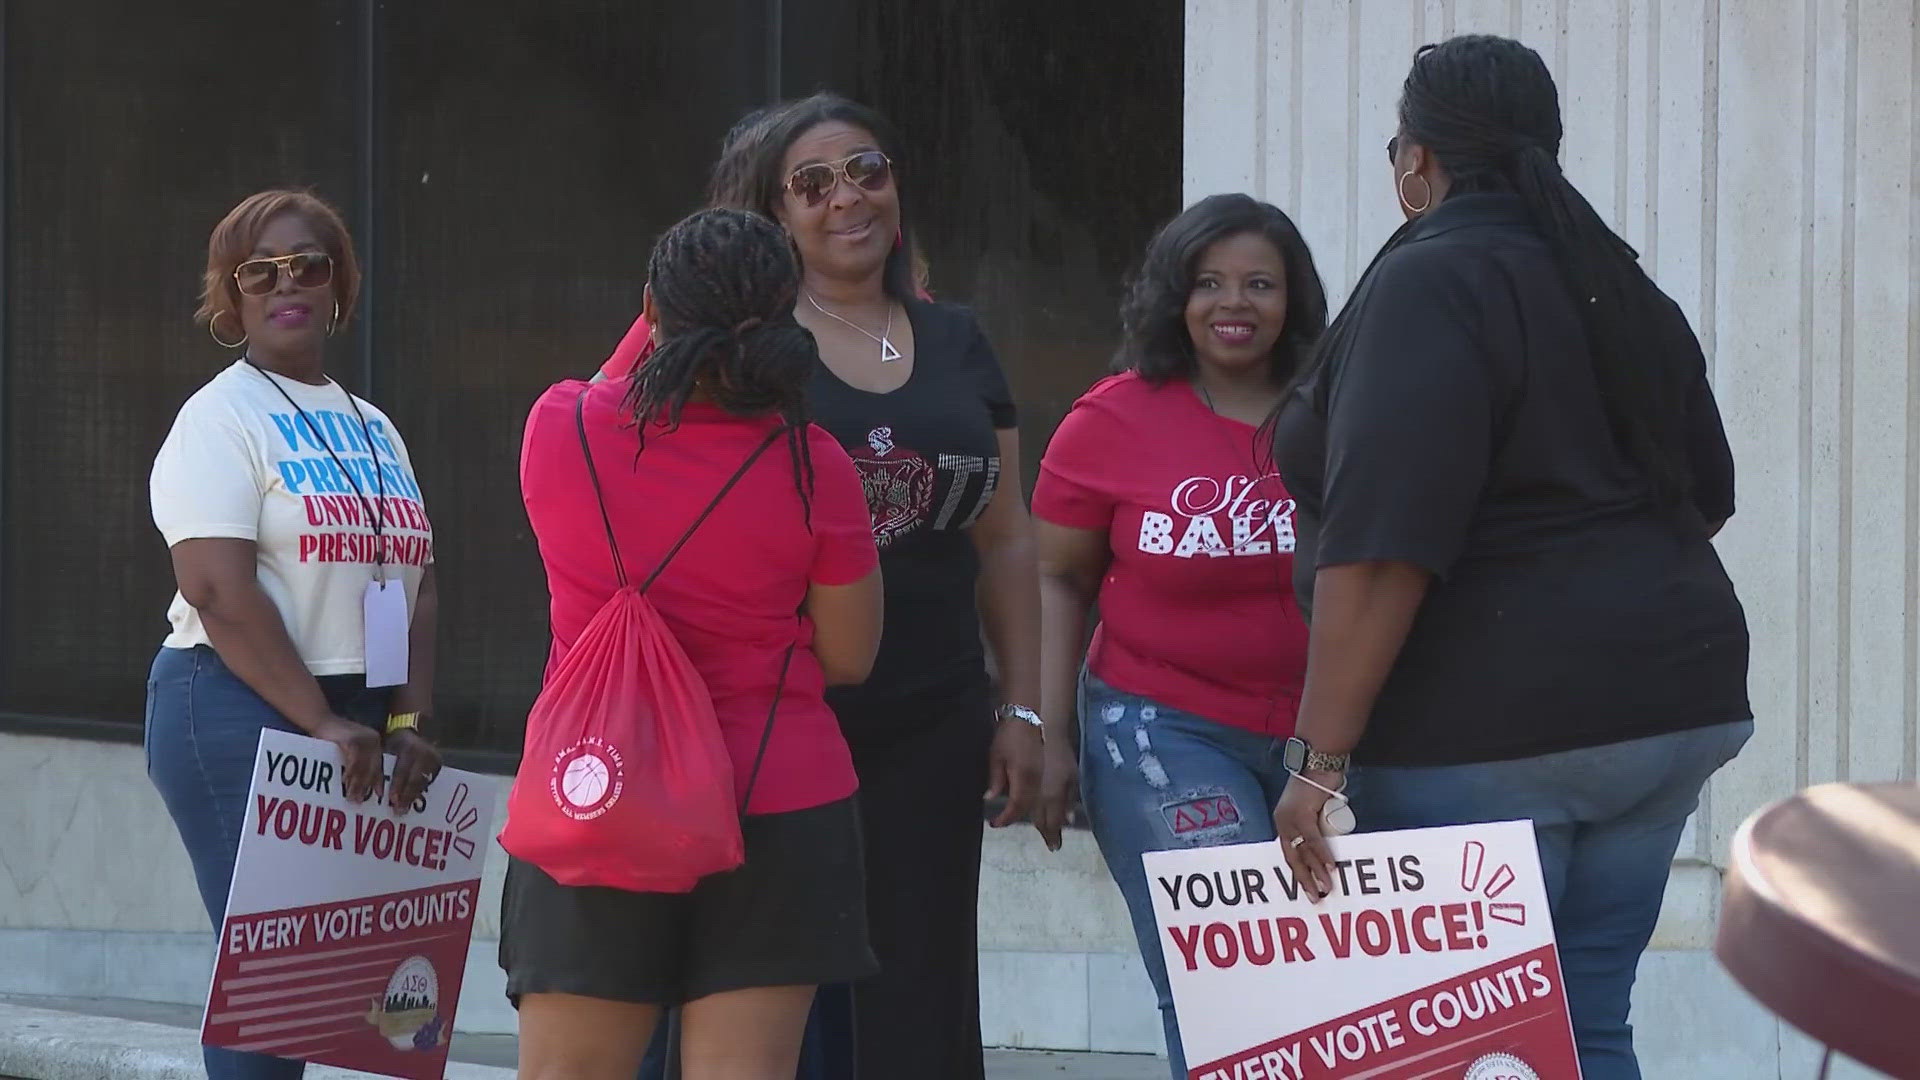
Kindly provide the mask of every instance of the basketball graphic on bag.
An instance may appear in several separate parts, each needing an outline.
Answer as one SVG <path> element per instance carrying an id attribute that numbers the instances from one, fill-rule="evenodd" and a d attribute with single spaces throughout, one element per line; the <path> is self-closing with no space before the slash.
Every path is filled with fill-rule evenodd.
<path id="1" fill-rule="evenodd" d="M 588 738 L 561 751 L 556 755 L 548 787 L 555 805 L 567 816 L 576 820 L 590 820 L 603 814 L 617 802 L 624 787 L 623 758 L 613 744 L 597 738 Z"/>
<path id="2" fill-rule="evenodd" d="M 569 763 L 563 776 L 562 789 L 565 798 L 576 807 L 588 807 L 598 802 L 605 794 L 610 782 L 608 769 L 604 760 L 592 754 L 583 754 Z"/>

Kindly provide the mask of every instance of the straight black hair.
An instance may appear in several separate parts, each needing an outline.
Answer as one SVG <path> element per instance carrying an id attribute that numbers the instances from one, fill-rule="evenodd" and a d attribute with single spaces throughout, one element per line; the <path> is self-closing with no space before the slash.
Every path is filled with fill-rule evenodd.
<path id="1" fill-rule="evenodd" d="M 883 273 L 883 288 L 894 300 L 905 303 L 916 298 L 916 277 L 913 262 L 914 241 L 907 187 L 903 182 L 901 145 L 895 129 L 878 112 L 838 94 L 823 92 L 770 108 L 763 117 L 741 121 L 752 124 L 743 137 L 729 136 L 729 144 L 715 168 L 709 195 L 711 204 L 749 210 L 775 220 L 787 177 L 783 167 L 787 152 L 801 136 L 823 123 L 837 121 L 867 130 L 873 137 L 877 148 L 892 161 L 893 181 L 900 201 L 900 240 L 888 254 Z"/>
<path id="2" fill-rule="evenodd" d="M 631 375 L 625 403 L 644 443 L 650 425 L 674 428 L 696 387 L 729 414 L 751 417 L 774 414 L 783 420 L 796 484 L 809 522 L 813 472 L 807 440 L 806 389 L 818 357 L 814 336 L 796 321 L 791 310 L 800 284 L 799 270 L 784 232 L 772 220 L 744 210 L 715 208 L 697 212 L 669 229 L 655 245 L 648 263 L 648 285 L 652 292 L 660 342 Z"/>
<path id="3" fill-rule="evenodd" d="M 1432 153 L 1450 177 L 1449 193 L 1506 192 L 1517 194 L 1551 251 L 1583 327 L 1603 405 L 1616 445 L 1647 481 L 1654 504 L 1681 520 L 1686 519 L 1692 485 L 1685 445 L 1685 392 L 1694 373 L 1692 357 L 1673 351 L 1661 330 L 1672 316 L 1670 306 L 1639 265 L 1637 253 L 1609 227 L 1564 174 L 1557 160 L 1563 132 L 1556 85 L 1540 55 L 1515 40 L 1470 34 L 1420 48 L 1405 81 L 1399 111 L 1401 135 Z M 1311 364 L 1315 368 L 1349 348 L 1356 307 L 1350 303 L 1331 326 Z M 1405 241 L 1414 221 L 1396 231 L 1370 265 L 1356 296 L 1378 262 Z"/>
<path id="4" fill-rule="evenodd" d="M 1193 289 L 1197 262 L 1211 245 L 1239 234 L 1257 234 L 1270 241 L 1282 257 L 1287 297 L 1286 322 L 1271 355 L 1273 380 L 1284 384 L 1308 358 L 1327 327 L 1327 307 L 1324 290 L 1308 245 L 1290 218 L 1276 207 L 1243 194 L 1219 194 L 1202 199 L 1169 222 L 1150 240 L 1140 269 L 1129 284 L 1121 309 L 1123 336 L 1112 365 L 1114 371 L 1135 371 L 1152 383 L 1193 376 L 1197 368 L 1196 352 L 1185 322 L 1185 309 Z"/>

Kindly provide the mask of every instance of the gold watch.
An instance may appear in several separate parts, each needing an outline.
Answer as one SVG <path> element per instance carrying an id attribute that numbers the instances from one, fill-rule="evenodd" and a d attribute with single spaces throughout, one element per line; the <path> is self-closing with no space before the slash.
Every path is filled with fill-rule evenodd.
<path id="1" fill-rule="evenodd" d="M 402 730 L 412 730 L 418 732 L 420 713 L 416 711 L 389 715 L 386 726 L 385 734 L 390 736 Z"/>

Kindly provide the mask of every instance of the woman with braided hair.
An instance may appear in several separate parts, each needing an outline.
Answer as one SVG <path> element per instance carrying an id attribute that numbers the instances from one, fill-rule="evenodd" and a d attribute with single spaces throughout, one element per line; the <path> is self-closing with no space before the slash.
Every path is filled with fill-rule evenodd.
<path id="1" fill-rule="evenodd" d="M 1748 636 L 1743 611 L 1710 540 L 1734 510 L 1733 465 L 1698 343 L 1685 318 L 1563 174 L 1557 161 L 1562 129 L 1555 84 L 1538 54 L 1511 39 L 1472 35 L 1421 49 L 1404 84 L 1398 134 L 1387 146 L 1406 223 L 1377 256 L 1273 419 L 1275 459 L 1297 503 L 1296 591 L 1311 624 L 1306 680 L 1287 765 L 1293 775 L 1273 814 L 1292 871 L 1317 898 L 1336 880 L 1318 820 L 1324 803 L 1344 782 L 1363 831 L 1528 818 L 1534 823 L 1585 1080 L 1638 1078 L 1627 1012 L 1637 964 L 1654 928 L 1675 847 L 1706 779 L 1738 752 L 1753 730 L 1746 690 Z"/>
<path id="2" fill-rule="evenodd" d="M 624 566 L 658 566 L 707 507 L 696 538 L 675 553 L 646 594 L 705 682 L 740 786 L 747 786 L 744 867 L 704 879 L 688 894 L 564 886 L 533 865 L 510 858 L 503 898 L 501 959 L 520 1018 L 520 1077 L 631 1080 L 663 1009 L 681 1006 L 681 1054 L 689 1075 L 792 1080 L 815 986 L 866 976 L 877 967 L 867 938 L 865 883 L 853 761 L 823 691 L 865 679 L 878 649 L 882 602 L 877 557 L 859 477 L 836 441 L 808 422 L 806 389 L 818 361 L 813 336 L 792 318 L 800 274 L 786 238 L 774 223 L 747 211 L 714 209 L 695 214 L 664 234 L 649 259 L 645 306 L 654 344 L 648 357 L 626 380 L 560 382 L 538 399 L 526 425 L 522 462 L 522 493 L 550 584 L 551 674 L 619 583 L 607 535 L 610 528 Z M 607 526 L 582 456 L 580 424 L 602 480 Z"/>

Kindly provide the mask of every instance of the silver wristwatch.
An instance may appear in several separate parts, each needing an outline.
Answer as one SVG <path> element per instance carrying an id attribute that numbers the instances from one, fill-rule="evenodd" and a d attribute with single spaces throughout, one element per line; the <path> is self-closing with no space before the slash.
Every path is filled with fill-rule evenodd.
<path id="1" fill-rule="evenodd" d="M 1009 703 L 1000 706 L 995 715 L 999 721 L 1018 720 L 1044 731 L 1045 725 L 1040 715 L 1034 710 L 1022 705 Z"/>
<path id="2" fill-rule="evenodd" d="M 1347 771 L 1351 755 L 1324 753 L 1313 749 L 1307 741 L 1296 736 L 1288 739 L 1283 748 L 1283 767 L 1290 773 L 1309 771 L 1334 772 L 1343 773 Z"/>

